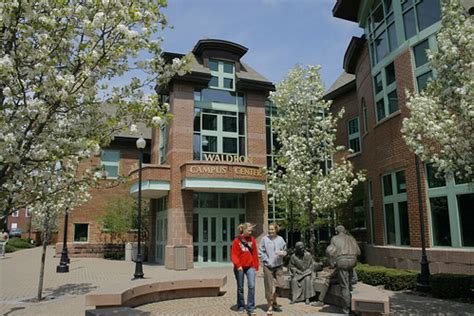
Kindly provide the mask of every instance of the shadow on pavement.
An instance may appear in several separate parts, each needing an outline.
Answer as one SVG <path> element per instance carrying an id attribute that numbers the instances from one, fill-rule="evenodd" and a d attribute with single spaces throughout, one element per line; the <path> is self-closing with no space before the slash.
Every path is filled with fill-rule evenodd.
<path id="1" fill-rule="evenodd" d="M 88 293 L 97 288 L 97 286 L 93 285 L 91 284 L 93 283 L 80 283 L 78 284 L 65 284 L 60 286 L 56 288 L 51 288 L 45 289 L 45 292 L 48 293 L 45 297 L 46 299 L 59 297 L 65 295 L 84 295 Z"/>
<path id="2" fill-rule="evenodd" d="M 326 305 L 320 309 L 319 312 L 329 313 L 340 314 L 343 312 L 342 309 L 336 306 L 330 305 Z"/>
<path id="3" fill-rule="evenodd" d="M 16 311 L 25 309 L 25 307 L 16 307 L 12 308 L 7 312 L 2 315 L 5 316 L 9 315 L 14 312 Z"/>
<path id="4" fill-rule="evenodd" d="M 474 304 L 467 304 L 453 301 L 421 296 L 416 294 L 402 293 L 395 292 L 390 298 L 390 312 L 397 315 L 412 315 L 416 314 L 431 315 L 474 315 Z"/>

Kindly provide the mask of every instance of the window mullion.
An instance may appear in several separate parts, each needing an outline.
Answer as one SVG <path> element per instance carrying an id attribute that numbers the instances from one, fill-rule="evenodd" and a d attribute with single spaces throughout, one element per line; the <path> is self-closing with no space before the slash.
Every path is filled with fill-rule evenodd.
<path id="1" fill-rule="evenodd" d="M 457 197 L 455 193 L 448 189 L 447 191 L 448 207 L 448 211 L 450 224 L 451 238 L 451 243 L 452 247 L 462 247 L 462 243 L 460 223 L 459 209 L 457 203 Z"/>
<path id="2" fill-rule="evenodd" d="M 394 222 L 395 224 L 395 244 L 397 245 L 401 245 L 401 233 L 400 224 L 399 211 L 398 204 L 400 201 L 400 195 L 398 194 L 398 190 L 396 172 L 393 172 L 391 177 L 393 197 Z"/>

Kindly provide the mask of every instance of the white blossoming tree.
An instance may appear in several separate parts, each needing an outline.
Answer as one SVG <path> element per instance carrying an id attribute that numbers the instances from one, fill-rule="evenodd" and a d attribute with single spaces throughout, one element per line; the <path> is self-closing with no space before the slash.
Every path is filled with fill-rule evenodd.
<path id="1" fill-rule="evenodd" d="M 40 0 L 36 1 L 12 0 L 1 2 L 0 7 L 1 43 L 0 48 L 0 196 L 1 222 L 17 208 L 28 206 L 32 208 L 44 231 L 46 241 L 50 232 L 51 222 L 61 213 L 85 201 L 88 197 L 87 189 L 103 176 L 103 172 L 83 169 L 81 163 L 92 156 L 99 154 L 100 148 L 108 145 L 116 132 L 127 130 L 134 132 L 139 121 L 153 127 L 163 123 L 170 118 L 166 113 L 168 105 L 161 102 L 157 95 L 145 95 L 142 88 L 165 84 L 175 75 L 181 75 L 188 71 L 189 56 L 168 63 L 161 56 L 161 39 L 158 34 L 167 24 L 161 10 L 166 4 L 166 0 L 135 1 L 115 0 L 95 0 L 73 1 Z M 109 87 L 109 82 L 118 82 L 128 71 L 139 72 L 142 79 L 134 78 L 120 86 Z M 41 276 L 38 298 L 41 299 L 42 281 Z M 59 173 L 56 167 L 59 161 L 62 165 Z"/>
<path id="2" fill-rule="evenodd" d="M 443 9 L 442 26 L 440 31 L 437 35 L 438 51 L 434 53 L 428 52 L 431 67 L 434 71 L 436 77 L 429 81 L 425 90 L 410 96 L 406 106 L 410 109 L 410 116 L 403 120 L 402 132 L 408 147 L 424 161 L 433 163 L 440 173 L 447 175 L 452 174 L 469 182 L 474 182 L 474 34 L 473 17 L 468 14 L 458 0 L 449 0 L 444 2 Z"/>
<path id="3" fill-rule="evenodd" d="M 344 149 L 335 145 L 337 119 L 343 115 L 342 111 L 335 117 L 329 112 L 331 102 L 323 100 L 324 91 L 318 71 L 320 67 L 311 65 L 306 67 L 298 66 L 291 70 L 285 79 L 277 85 L 276 91 L 271 93 L 270 99 L 278 109 L 278 115 L 274 121 L 273 127 L 281 147 L 276 154 L 276 168 L 270 172 L 269 186 L 271 195 L 278 201 L 292 200 L 296 209 L 300 209 L 309 220 L 310 242 L 310 250 L 314 255 L 316 243 L 315 239 L 316 217 L 321 217 L 340 204 L 345 202 L 350 198 L 352 189 L 358 183 L 365 180 L 362 172 L 354 176 L 351 163 L 343 158 L 335 159 L 330 168 L 326 168 L 326 162 L 337 156 L 343 157 L 342 153 Z"/>
<path id="4" fill-rule="evenodd" d="M 34 223 L 36 228 L 42 231 L 42 252 L 39 279 L 37 295 L 37 299 L 39 302 L 42 298 L 46 252 L 46 248 L 53 230 L 57 228 L 58 217 L 63 213 L 72 211 L 78 205 L 86 202 L 89 198 L 88 186 L 83 184 L 77 177 L 71 177 L 67 171 L 67 166 L 63 166 L 58 162 L 51 168 L 49 173 L 42 178 L 43 183 L 39 184 L 36 190 L 37 196 L 34 202 L 30 206 L 30 211 L 34 213 Z"/>
<path id="5" fill-rule="evenodd" d="M 166 5 L 166 1 L 122 1 L 116 0 L 88 1 L 55 1 L 51 0 L 31 1 L 12 0 L 3 2 L 0 8 L 0 22 L 2 26 L 0 64 L 0 199 L 3 220 L 17 208 L 34 203 L 37 198 L 47 198 L 39 185 L 44 183 L 56 161 L 64 162 L 63 172 L 75 177 L 80 162 L 99 152 L 100 148 L 109 144 L 114 134 L 119 131 L 129 129 L 133 132 L 136 123 L 143 122 L 151 126 L 167 120 L 166 106 L 160 102 L 157 95 L 145 96 L 142 87 L 164 84 L 176 73 L 183 74 L 187 69 L 187 58 L 167 63 L 161 58 L 161 39 L 154 40 L 160 30 L 166 26 L 166 20 L 160 9 Z M 134 78 L 127 84 L 109 88 L 108 83 L 119 78 L 131 70 L 142 73 L 142 79 Z M 93 179 L 94 172 L 81 172 L 82 184 L 87 185 L 86 179 Z M 150 56 L 149 60 L 143 59 L 144 54 Z"/>

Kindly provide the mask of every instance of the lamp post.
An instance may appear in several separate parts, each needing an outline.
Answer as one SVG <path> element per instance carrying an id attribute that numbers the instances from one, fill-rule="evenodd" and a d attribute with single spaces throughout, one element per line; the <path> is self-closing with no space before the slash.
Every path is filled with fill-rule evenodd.
<path id="1" fill-rule="evenodd" d="M 60 262 L 56 270 L 57 273 L 65 273 L 69 272 L 69 267 L 68 265 L 70 261 L 68 256 L 67 243 L 67 237 L 68 217 L 68 213 L 70 213 L 66 210 L 64 219 L 63 240 L 63 246 L 61 254 Z"/>
<path id="2" fill-rule="evenodd" d="M 138 219 L 137 223 L 138 227 L 138 238 L 137 257 L 135 263 L 136 263 L 135 268 L 134 279 L 140 279 L 144 277 L 142 262 L 141 247 L 141 206 L 142 176 L 142 172 L 143 150 L 146 145 L 146 141 L 141 137 L 136 141 L 136 145 L 139 150 L 139 168 L 138 172 L 139 176 L 138 181 Z"/>
<path id="3" fill-rule="evenodd" d="M 421 184 L 421 179 L 420 170 L 419 166 L 420 162 L 418 155 L 415 154 L 415 164 L 416 170 L 417 188 L 418 198 L 419 216 L 421 235 L 421 246 L 422 250 L 421 261 L 421 273 L 417 284 L 417 288 L 421 291 L 428 291 L 430 287 L 429 284 L 429 278 L 430 274 L 429 267 L 429 263 L 427 257 L 426 251 L 425 230 L 423 214 L 423 202 Z"/>
<path id="4" fill-rule="evenodd" d="M 67 243 L 67 237 L 68 215 L 68 209 L 66 209 L 64 222 L 63 241 L 63 248 L 61 254 L 60 262 L 56 270 L 57 273 L 65 273 L 69 272 L 69 267 L 68 265 L 70 261 L 68 256 Z M 56 175 L 57 173 L 60 177 L 60 174 L 62 170 L 62 164 L 59 160 L 55 164 L 54 168 Z"/>

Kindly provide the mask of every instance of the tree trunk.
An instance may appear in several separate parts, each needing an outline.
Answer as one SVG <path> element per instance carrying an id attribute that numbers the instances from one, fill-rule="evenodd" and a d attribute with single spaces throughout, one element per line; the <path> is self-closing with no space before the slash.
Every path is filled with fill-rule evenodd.
<path id="1" fill-rule="evenodd" d="M 47 244 L 49 237 L 49 224 L 47 220 L 46 219 L 46 223 L 43 229 L 44 229 L 43 236 L 42 252 L 41 261 L 40 274 L 38 287 L 37 300 L 40 301 L 42 300 L 43 283 L 44 279 L 44 274 L 45 262 L 46 256 Z"/>
<path id="2" fill-rule="evenodd" d="M 316 243 L 315 233 L 316 221 L 315 216 L 311 210 L 309 212 L 309 217 L 310 227 L 309 232 L 310 230 L 310 252 L 314 257 L 315 253 L 315 249 Z"/>

